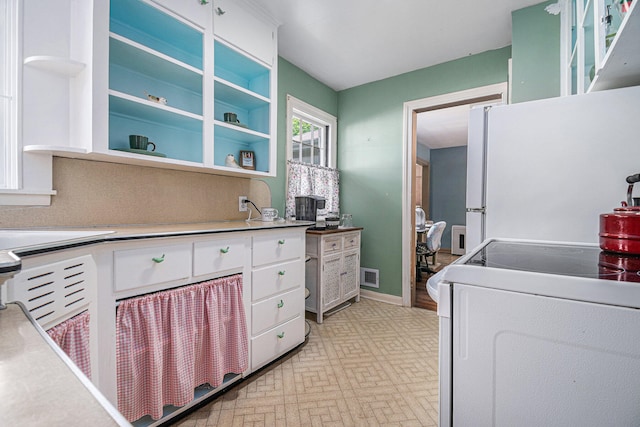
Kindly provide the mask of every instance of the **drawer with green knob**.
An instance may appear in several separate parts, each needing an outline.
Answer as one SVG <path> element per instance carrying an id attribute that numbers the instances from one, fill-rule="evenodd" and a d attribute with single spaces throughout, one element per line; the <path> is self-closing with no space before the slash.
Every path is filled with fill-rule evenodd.
<path id="1" fill-rule="evenodd" d="M 251 362 L 252 370 L 255 370 L 288 351 L 304 341 L 305 327 L 304 317 L 302 315 L 297 317 L 266 331 L 259 335 L 252 338 Z"/>
<path id="2" fill-rule="evenodd" d="M 304 289 L 300 287 L 291 291 L 271 297 L 252 306 L 252 333 L 257 334 L 276 325 L 299 315 L 301 315 L 301 309 L 304 299 Z"/>
<path id="3" fill-rule="evenodd" d="M 191 277 L 191 245 L 187 243 L 176 244 L 160 243 L 152 246 L 114 251 L 114 288 L 116 292 L 138 288 Z"/>
<path id="4" fill-rule="evenodd" d="M 304 286 L 304 263 L 300 260 L 295 260 L 275 265 L 253 270 L 252 275 L 252 301 L 256 302 L 266 297 L 280 293 L 293 288 Z"/>
<path id="5" fill-rule="evenodd" d="M 250 242 L 249 238 L 221 238 L 194 242 L 194 251 L 193 276 L 198 276 L 232 270 L 242 269 L 242 267 L 250 262 Z"/>
<path id="6" fill-rule="evenodd" d="M 253 266 L 258 266 L 298 258 L 304 258 L 304 241 L 298 230 L 294 231 L 276 230 L 278 231 L 271 231 L 267 234 L 263 234 L 253 237 Z"/>

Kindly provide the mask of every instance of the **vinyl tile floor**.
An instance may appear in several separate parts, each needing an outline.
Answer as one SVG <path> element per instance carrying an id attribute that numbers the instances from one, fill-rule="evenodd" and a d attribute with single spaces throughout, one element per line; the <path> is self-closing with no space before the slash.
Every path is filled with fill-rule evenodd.
<path id="1" fill-rule="evenodd" d="M 358 302 L 325 318 L 322 325 L 310 320 L 311 330 L 307 343 L 286 357 L 247 378 L 210 403 L 174 424 L 181 427 L 234 426 L 438 426 L 438 318 L 435 312 L 418 308 L 407 308 L 363 298 Z"/>

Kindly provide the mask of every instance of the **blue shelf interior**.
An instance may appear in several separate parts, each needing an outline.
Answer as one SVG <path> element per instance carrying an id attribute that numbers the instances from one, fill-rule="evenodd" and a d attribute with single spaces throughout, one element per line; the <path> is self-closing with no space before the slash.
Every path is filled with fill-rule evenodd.
<path id="1" fill-rule="evenodd" d="M 214 66 L 216 76 L 266 98 L 270 98 L 270 70 L 220 42 L 216 41 L 214 47 Z"/>
<path id="2" fill-rule="evenodd" d="M 150 106 L 140 104 L 110 95 L 109 100 L 109 149 L 129 149 L 129 135 L 145 135 L 156 145 L 156 151 L 165 154 L 170 158 L 200 163 L 203 161 L 203 152 L 202 143 L 203 139 L 202 130 L 203 122 L 200 120 L 182 116 Z"/>
<path id="3" fill-rule="evenodd" d="M 154 55 L 112 38 L 110 45 L 109 88 L 146 100 L 148 94 L 167 99 L 167 105 L 202 116 L 202 75 L 160 58 Z"/>
<path id="4" fill-rule="evenodd" d="M 250 129 L 260 133 L 269 134 L 270 122 L 270 104 L 266 103 L 258 104 L 252 108 L 245 108 L 246 104 L 228 102 L 224 102 L 216 97 L 214 104 L 214 118 L 220 121 L 224 121 L 224 113 L 229 112 L 235 113 L 240 123 L 246 125 Z"/>
<path id="5" fill-rule="evenodd" d="M 216 126 L 214 132 L 215 143 L 214 158 L 214 164 L 217 166 L 225 166 L 226 158 L 228 154 L 232 154 L 239 163 L 240 155 L 240 151 L 253 151 L 256 168 L 256 171 L 269 172 L 269 139 L 244 133 L 240 131 L 220 126 Z"/>
<path id="6" fill-rule="evenodd" d="M 110 0 L 110 28 L 111 32 L 118 34 L 201 70 L 203 66 L 203 33 L 154 7 L 138 0 Z"/>

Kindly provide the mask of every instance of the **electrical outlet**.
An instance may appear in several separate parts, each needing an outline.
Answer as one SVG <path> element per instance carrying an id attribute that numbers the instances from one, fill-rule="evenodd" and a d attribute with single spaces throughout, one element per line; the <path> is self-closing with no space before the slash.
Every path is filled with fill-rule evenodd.
<path id="1" fill-rule="evenodd" d="M 245 212 L 248 210 L 247 203 L 246 204 L 247 197 L 245 196 L 239 196 L 239 205 L 238 205 L 240 213 L 241 212 Z"/>

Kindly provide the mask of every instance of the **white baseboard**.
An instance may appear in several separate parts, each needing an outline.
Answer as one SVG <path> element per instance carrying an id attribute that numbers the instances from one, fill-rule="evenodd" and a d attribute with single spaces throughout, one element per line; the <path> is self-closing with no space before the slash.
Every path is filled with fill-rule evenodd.
<path id="1" fill-rule="evenodd" d="M 385 294 L 360 288 L 360 297 L 382 302 L 402 306 L 402 297 Z"/>

